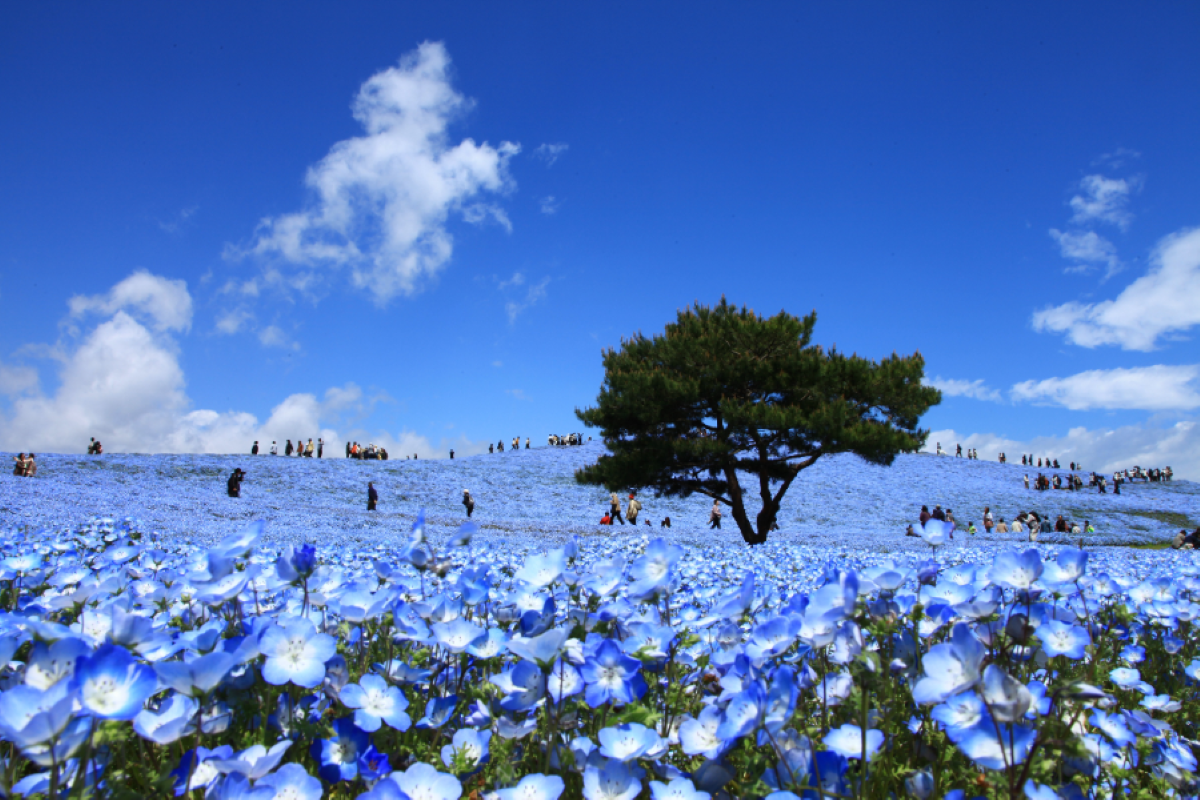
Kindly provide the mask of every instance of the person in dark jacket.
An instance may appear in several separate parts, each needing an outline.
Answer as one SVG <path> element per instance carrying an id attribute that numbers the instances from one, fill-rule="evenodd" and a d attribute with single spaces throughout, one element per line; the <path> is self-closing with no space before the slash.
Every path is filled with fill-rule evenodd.
<path id="1" fill-rule="evenodd" d="M 229 497 L 236 498 L 240 498 L 240 485 L 246 474 L 240 468 L 236 468 L 227 480 L 227 492 Z"/>
<path id="2" fill-rule="evenodd" d="M 468 491 L 464 489 L 462 503 L 466 510 L 468 518 L 471 517 L 475 506 L 475 502 Z"/>
<path id="3" fill-rule="evenodd" d="M 293 455 L 295 449 L 292 443 L 291 439 L 287 439 L 285 449 L 285 456 L 289 457 Z"/>
<path id="4" fill-rule="evenodd" d="M 367 511 L 377 510 L 378 494 L 374 487 L 373 482 L 369 482 L 368 487 L 368 496 Z"/>
<path id="5" fill-rule="evenodd" d="M 259 444 L 257 440 L 255 440 L 252 447 L 251 452 L 252 455 L 259 455 Z"/>
<path id="6" fill-rule="evenodd" d="M 919 522 L 923 528 L 926 522 L 932 517 L 926 505 L 922 505 L 919 517 Z"/>
<path id="7" fill-rule="evenodd" d="M 319 459 L 323 458 L 323 449 L 324 447 L 323 438 L 319 438 L 317 446 L 317 458 Z"/>

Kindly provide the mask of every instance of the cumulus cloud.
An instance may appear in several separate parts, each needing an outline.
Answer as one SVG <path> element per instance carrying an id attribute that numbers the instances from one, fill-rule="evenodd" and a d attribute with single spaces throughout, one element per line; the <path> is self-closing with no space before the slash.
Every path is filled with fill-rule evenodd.
<path id="1" fill-rule="evenodd" d="M 107 293 L 93 296 L 75 295 L 68 302 L 72 318 L 79 318 L 91 313 L 105 315 L 113 314 L 118 311 L 125 311 L 149 320 L 156 331 L 170 331 L 185 332 L 190 328 L 192 317 L 192 300 L 185 281 L 167 279 L 140 269 L 117 284 Z"/>
<path id="2" fill-rule="evenodd" d="M 1010 464 L 1015 461 L 1019 466 L 1021 453 L 1032 453 L 1037 457 L 1057 458 L 1061 464 L 1077 461 L 1088 471 L 1109 472 L 1134 466 L 1153 467 L 1171 466 L 1177 478 L 1200 481 L 1200 424 L 1192 420 L 1182 420 L 1166 426 L 1147 424 L 1108 429 L 1073 428 L 1064 436 L 1046 436 L 1023 440 L 992 433 L 968 433 L 947 429 L 932 431 L 925 447 L 926 452 L 934 452 L 938 441 L 951 451 L 955 444 L 977 449 L 982 459 L 994 460 L 1000 452 L 1006 452 Z"/>
<path id="3" fill-rule="evenodd" d="M 1146 367 L 1093 370 L 1066 377 L 1024 382 L 1013 385 L 1012 394 L 1014 400 L 1057 405 L 1073 410 L 1120 409 L 1153 411 L 1192 410 L 1200 407 L 1200 392 L 1197 380 L 1200 376 L 1200 365 L 1156 365 Z"/>
<path id="4" fill-rule="evenodd" d="M 932 386 L 942 392 L 946 396 L 959 396 L 988 401 L 1000 401 L 1001 395 L 999 391 L 986 386 L 982 379 L 971 381 L 959 379 L 945 379 L 938 376 L 925 381 L 926 385 Z"/>
<path id="5" fill-rule="evenodd" d="M 1112 224 L 1123 230 L 1127 228 L 1132 218 L 1127 208 L 1128 199 L 1132 191 L 1140 187 L 1140 180 L 1111 179 L 1099 174 L 1084 176 L 1080 184 L 1080 193 L 1072 197 L 1069 203 L 1074 212 L 1072 223 L 1084 224 L 1096 221 Z"/>
<path id="6" fill-rule="evenodd" d="M 436 275 L 451 257 L 454 244 L 445 224 L 452 213 L 460 213 L 470 222 L 494 221 L 509 229 L 508 218 L 498 206 L 476 199 L 482 193 L 505 193 L 514 187 L 507 165 L 521 147 L 508 141 L 495 146 L 468 139 L 453 143 L 447 130 L 472 104 L 451 86 L 449 54 L 441 43 L 426 42 L 391 68 L 375 74 L 363 84 L 353 104 L 353 115 L 365 130 L 365 135 L 337 143 L 305 176 L 313 195 L 313 202 L 303 210 L 263 220 L 248 252 L 303 268 L 347 268 L 353 285 L 369 291 L 378 303 L 417 292 L 423 279 Z M 231 255 L 244 255 L 247 251 L 230 250 Z"/>
<path id="7" fill-rule="evenodd" d="M 1092 264 L 1101 263 L 1107 266 L 1105 278 L 1110 277 L 1121 269 L 1121 265 L 1115 246 L 1108 240 L 1092 231 L 1082 232 L 1066 232 L 1051 228 L 1050 235 L 1059 245 L 1062 257 L 1079 263 L 1072 267 L 1066 268 L 1068 272 L 1087 272 Z"/>
<path id="8" fill-rule="evenodd" d="M 552 166 L 569 148 L 568 144 L 559 142 L 561 143 L 544 143 L 534 150 L 534 156 L 546 163 L 547 167 Z"/>
<path id="9" fill-rule="evenodd" d="M 1089 348 L 1101 345 L 1116 345 L 1128 350 L 1148 351 L 1155 347 L 1160 337 L 1178 335 L 1200 323 L 1200 228 L 1192 228 L 1166 237 L 1156 246 L 1148 272 L 1125 288 L 1115 299 L 1092 304 L 1072 302 L 1036 311 L 1031 319 L 1034 330 L 1064 333 L 1070 342 Z"/>
<path id="10" fill-rule="evenodd" d="M 218 332 L 227 335 L 231 335 L 235 334 L 247 324 L 253 320 L 253 315 L 248 311 L 244 309 L 234 309 L 219 315 L 214 326 Z"/>
<path id="11" fill-rule="evenodd" d="M 265 421 L 246 411 L 195 409 L 186 391 L 186 382 L 172 331 L 185 329 L 190 319 L 191 300 L 184 285 L 145 273 L 137 273 L 96 298 L 71 298 L 71 320 L 86 312 L 101 312 L 109 315 L 69 341 L 43 350 L 54 353 L 58 366 L 58 388 L 50 394 L 42 390 L 36 371 L 28 367 L 0 365 L 0 392 L 12 398 L 6 407 L 0 407 L 0 450 L 83 453 L 91 437 L 99 438 L 110 452 L 245 453 L 256 439 L 265 451 L 273 439 L 281 443 L 298 435 L 326 439 L 328 456 L 338 456 L 344 421 L 362 413 L 369 402 L 355 384 L 330 388 L 321 397 L 308 393 L 291 394 L 276 405 Z M 446 447 L 423 444 L 416 435 L 404 431 L 389 438 L 386 432 L 376 433 L 374 441 L 393 441 L 406 452 L 419 452 L 423 458 L 441 456 Z M 464 455 L 487 447 L 463 439 L 453 445 Z"/>

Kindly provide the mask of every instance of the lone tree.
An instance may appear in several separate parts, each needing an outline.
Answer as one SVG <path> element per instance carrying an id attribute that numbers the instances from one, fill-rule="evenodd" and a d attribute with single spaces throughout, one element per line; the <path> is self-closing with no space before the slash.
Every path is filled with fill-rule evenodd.
<path id="1" fill-rule="evenodd" d="M 825 455 L 850 451 L 872 463 L 890 465 L 897 453 L 918 451 L 929 434 L 917 427 L 919 418 L 942 398 L 936 389 L 922 385 L 924 362 L 919 352 L 903 357 L 895 354 L 878 362 L 809 344 L 817 314 L 799 318 L 782 311 L 769 319 L 722 301 L 713 308 L 698 305 L 679 313 L 663 334 L 648 338 L 639 333 L 604 353 L 605 378 L 595 407 L 575 412 L 588 427 L 598 427 L 610 454 L 576 472 L 576 481 L 617 491 L 627 488 L 650 488 L 659 496 L 705 495 L 729 506 L 744 540 L 751 545 L 765 543 L 785 495 L 799 473 Z M 752 523 L 738 472 L 751 481 L 757 479 L 761 509 Z"/>

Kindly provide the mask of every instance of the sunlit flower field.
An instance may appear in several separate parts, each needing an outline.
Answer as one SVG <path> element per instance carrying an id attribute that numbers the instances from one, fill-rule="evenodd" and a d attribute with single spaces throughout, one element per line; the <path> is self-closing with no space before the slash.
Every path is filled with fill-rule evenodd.
<path id="1" fill-rule="evenodd" d="M 602 452 L 593 445 L 434 461 L 347 462 L 263 457 L 165 456 L 41 457 L 36 479 L 3 478 L 0 584 L 0 782 L 8 796 L 278 798 L 562 798 L 1031 797 L 1195 797 L 1200 699 L 1200 645 L 1192 625 L 1200 610 L 1200 559 L 1191 551 L 1133 549 L 1117 543 L 1158 542 L 1199 516 L 1193 483 L 1128 486 L 1122 496 L 1024 491 L 1020 468 L 930 456 L 901 457 L 890 470 L 839 457 L 808 470 L 793 489 L 778 531 L 764 547 L 746 548 L 735 529 L 707 530 L 707 501 L 642 498 L 653 527 L 599 527 L 608 495 L 572 483 L 573 469 Z M 902 535 L 922 503 L 951 507 L 963 526 L 987 504 L 1000 517 L 1026 509 L 1093 522 L 1098 532 L 1083 543 L 1031 545 L 1015 535 L 972 538 L 932 521 L 917 539 Z M 241 499 L 226 498 L 224 479 L 236 465 L 248 472 Z M 365 511 L 368 479 L 380 490 L 381 511 Z M 478 500 L 472 523 L 459 503 L 464 488 Z"/>

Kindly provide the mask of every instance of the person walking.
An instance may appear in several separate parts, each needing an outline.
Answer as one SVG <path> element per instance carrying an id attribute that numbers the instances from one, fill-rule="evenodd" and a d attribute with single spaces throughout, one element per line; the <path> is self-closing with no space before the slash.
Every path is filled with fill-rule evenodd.
<path id="1" fill-rule="evenodd" d="M 472 516 L 475 505 L 475 503 L 468 490 L 464 489 L 462 503 L 465 507 L 468 518 Z"/>
<path id="2" fill-rule="evenodd" d="M 368 494 L 367 511 L 376 511 L 378 499 L 378 494 L 374 486 L 373 482 L 368 482 Z"/>
<path id="3" fill-rule="evenodd" d="M 628 500 L 629 500 L 626 513 L 626 517 L 631 525 L 636 525 L 637 517 L 642 507 L 640 503 L 636 498 L 635 493 L 630 493 Z"/>
<path id="4" fill-rule="evenodd" d="M 285 449 L 285 456 L 288 457 L 292 456 L 295 450 L 293 445 L 291 439 L 287 439 Z"/>
<path id="5" fill-rule="evenodd" d="M 625 525 L 625 521 L 622 517 L 621 512 L 621 506 L 620 499 L 616 492 L 610 494 L 610 516 L 613 521 L 620 521 L 622 525 Z"/>
<path id="6" fill-rule="evenodd" d="M 255 440 L 251 449 L 251 455 L 259 455 L 259 444 L 257 440 Z"/>
<path id="7" fill-rule="evenodd" d="M 317 448 L 317 458 L 320 459 L 323 457 L 323 438 L 319 438 Z"/>
<path id="8" fill-rule="evenodd" d="M 713 505 L 710 512 L 710 529 L 721 529 L 721 518 L 722 514 L 719 501 L 714 499 Z"/>

